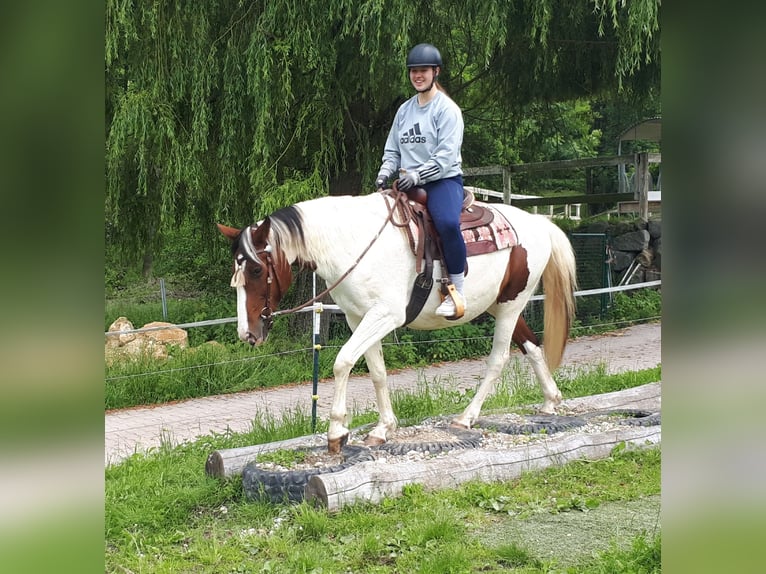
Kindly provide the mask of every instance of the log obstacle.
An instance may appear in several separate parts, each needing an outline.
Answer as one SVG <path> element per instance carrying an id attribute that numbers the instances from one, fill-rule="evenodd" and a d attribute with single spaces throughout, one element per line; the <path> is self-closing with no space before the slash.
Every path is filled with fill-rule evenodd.
<path id="1" fill-rule="evenodd" d="M 595 460 L 609 456 L 615 446 L 623 442 L 638 447 L 659 444 L 661 439 L 661 427 L 626 427 L 600 433 L 554 437 L 520 446 L 501 450 L 482 448 L 454 452 L 446 456 L 418 462 L 393 462 L 389 459 L 362 462 L 339 472 L 311 476 L 306 486 L 305 498 L 307 502 L 325 507 L 332 512 L 359 502 L 379 503 L 385 498 L 400 495 L 407 484 L 420 484 L 431 490 L 451 488 L 469 480 L 502 481 L 516 478 L 524 472 L 563 464 L 580 459 Z"/>
<path id="2" fill-rule="evenodd" d="M 303 447 L 316 446 L 310 435 L 264 444 L 228 449 L 223 449 L 212 452 L 208 457 L 205 466 L 206 475 L 217 478 L 229 478 L 240 474 L 248 463 L 256 460 L 259 454 L 284 449 L 294 449 Z"/>
<path id="3" fill-rule="evenodd" d="M 306 485 L 306 498 L 331 510 L 338 510 L 346 505 L 361 501 L 378 502 L 384 497 L 399 495 L 406 484 L 423 483 L 428 489 L 448 488 L 469 480 L 507 480 L 518 477 L 522 472 L 579 459 L 596 459 L 608 456 L 614 446 L 623 441 L 633 444 L 660 443 L 660 427 L 625 427 L 599 434 L 577 434 L 573 436 L 552 436 L 528 445 L 499 450 L 481 448 L 451 452 L 447 456 L 413 462 L 394 462 L 394 457 L 386 456 L 384 460 L 361 462 L 338 473 L 325 473 L 311 478 Z M 265 444 L 218 450 L 209 455 L 205 464 L 205 471 L 209 476 L 224 479 L 240 475 L 248 463 L 256 460 L 259 454 L 276 450 L 312 447 L 325 444 L 325 434 L 315 434 Z M 647 409 L 653 412 L 660 410 L 662 384 L 658 382 L 608 393 L 564 400 L 562 407 L 579 411 L 621 408 Z"/>

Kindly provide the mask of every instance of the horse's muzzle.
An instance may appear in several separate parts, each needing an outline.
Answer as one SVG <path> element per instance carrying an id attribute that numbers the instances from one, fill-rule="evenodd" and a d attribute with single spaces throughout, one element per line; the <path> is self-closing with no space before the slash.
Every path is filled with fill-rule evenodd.
<path id="1" fill-rule="evenodd" d="M 265 341 L 265 337 L 256 337 L 252 332 L 248 331 L 242 339 L 244 342 L 248 343 L 252 346 L 256 346 L 261 344 Z"/>

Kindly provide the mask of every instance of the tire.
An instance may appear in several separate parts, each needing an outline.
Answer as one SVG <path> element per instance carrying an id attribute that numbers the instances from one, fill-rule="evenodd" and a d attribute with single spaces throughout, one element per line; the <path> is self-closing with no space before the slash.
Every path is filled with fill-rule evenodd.
<path id="1" fill-rule="evenodd" d="M 487 417 L 480 418 L 475 422 L 474 427 L 482 428 L 508 434 L 533 434 L 542 433 L 551 434 L 579 427 L 586 424 L 585 420 L 579 417 L 564 416 L 556 415 L 523 415 L 527 422 L 522 423 L 509 423 Z"/>
<path id="2" fill-rule="evenodd" d="M 431 454 L 436 454 L 455 450 L 473 448 L 480 446 L 483 438 L 481 432 L 450 427 L 439 428 L 439 430 L 455 435 L 455 441 L 423 442 L 407 443 L 387 442 L 375 447 L 375 450 L 383 451 L 390 454 L 403 456 L 412 451 Z"/>
<path id="3" fill-rule="evenodd" d="M 661 424 L 661 414 L 659 411 L 655 412 L 651 411 L 636 409 L 609 409 L 611 410 L 597 411 L 582 416 L 586 417 L 603 416 L 605 415 L 619 417 L 615 422 L 618 424 L 630 426 L 653 426 Z"/>
<path id="4" fill-rule="evenodd" d="M 345 445 L 342 450 L 343 462 L 332 466 L 301 470 L 292 470 L 282 471 L 266 470 L 259 467 L 257 461 L 246 465 L 242 473 L 242 484 L 246 497 L 251 500 L 268 501 L 274 503 L 282 503 L 287 502 L 298 503 L 305 499 L 305 488 L 311 476 L 327 473 L 337 472 L 360 462 L 375 459 L 369 448 L 363 446 Z M 327 447 L 315 447 L 304 449 L 297 449 L 313 452 L 324 451 Z"/>

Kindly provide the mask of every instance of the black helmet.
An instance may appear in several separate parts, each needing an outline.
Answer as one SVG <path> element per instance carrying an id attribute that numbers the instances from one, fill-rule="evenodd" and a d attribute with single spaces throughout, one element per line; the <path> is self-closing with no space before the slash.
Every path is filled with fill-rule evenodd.
<path id="1" fill-rule="evenodd" d="M 439 50 L 433 45 L 426 43 L 421 43 L 412 48 L 408 54 L 406 64 L 408 68 L 431 66 L 442 66 L 442 59 Z"/>

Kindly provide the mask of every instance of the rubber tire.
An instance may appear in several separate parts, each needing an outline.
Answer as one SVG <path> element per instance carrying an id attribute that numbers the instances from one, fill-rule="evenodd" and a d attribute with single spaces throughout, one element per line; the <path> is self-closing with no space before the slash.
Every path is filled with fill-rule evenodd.
<path id="1" fill-rule="evenodd" d="M 510 424 L 498 422 L 486 417 L 480 418 L 474 423 L 474 427 L 482 428 L 508 434 L 518 435 L 543 433 L 550 434 L 563 431 L 582 426 L 586 424 L 585 420 L 579 417 L 564 416 L 558 415 L 523 415 L 528 422 L 520 424 Z"/>
<path id="2" fill-rule="evenodd" d="M 304 470 L 282 471 L 264 470 L 259 467 L 257 462 L 248 463 L 242 471 L 242 483 L 245 496 L 250 500 L 268 501 L 274 503 L 282 503 L 287 502 L 298 503 L 305 499 L 305 488 L 311 476 L 327 473 L 337 472 L 360 462 L 373 460 L 374 456 L 369 448 L 363 446 L 345 445 L 341 452 L 344 459 L 342 463 L 332 466 Z M 315 451 L 326 450 L 325 446 L 299 450 Z"/>
<path id="3" fill-rule="evenodd" d="M 481 445 L 483 437 L 481 432 L 468 429 L 462 429 L 451 427 L 447 427 L 438 429 L 455 435 L 456 441 L 425 442 L 413 443 L 405 443 L 387 442 L 373 448 L 390 454 L 403 456 L 412 451 L 432 454 L 436 454 L 461 449 L 475 448 Z"/>
<path id="4" fill-rule="evenodd" d="M 612 415 L 624 417 L 616 421 L 617 424 L 632 426 L 650 426 L 661 425 L 661 414 L 658 410 L 657 412 L 637 409 L 611 409 L 609 410 L 599 411 L 588 413 L 583 417 L 590 417 L 606 415 Z"/>

